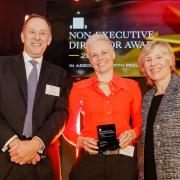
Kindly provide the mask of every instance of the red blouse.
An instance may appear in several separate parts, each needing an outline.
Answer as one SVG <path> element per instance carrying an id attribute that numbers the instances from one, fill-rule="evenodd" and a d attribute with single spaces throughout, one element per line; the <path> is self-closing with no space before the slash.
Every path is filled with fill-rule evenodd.
<path id="1" fill-rule="evenodd" d="M 85 80 L 80 81 L 74 84 L 70 94 L 69 101 L 69 118 L 66 125 L 65 129 L 63 133 L 65 137 L 75 145 L 79 136 L 80 135 L 86 137 L 91 137 L 97 140 L 97 125 L 110 124 L 114 123 L 116 126 L 117 139 L 122 132 L 133 128 L 137 136 L 136 141 L 140 136 L 142 124 L 141 113 L 141 104 L 142 98 L 141 94 L 140 89 L 136 81 L 120 77 L 118 75 L 114 74 L 112 81 L 110 83 L 111 95 L 107 96 L 98 88 L 99 83 L 95 75 Z M 77 134 L 77 126 L 76 128 L 78 114 L 81 113 L 81 116 L 83 127 L 80 132 L 80 134 Z M 131 118 L 131 126 L 130 123 L 130 116 Z"/>

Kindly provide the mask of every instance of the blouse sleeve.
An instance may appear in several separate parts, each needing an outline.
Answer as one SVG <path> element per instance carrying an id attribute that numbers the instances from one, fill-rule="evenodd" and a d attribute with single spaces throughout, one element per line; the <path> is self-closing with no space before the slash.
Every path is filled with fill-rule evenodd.
<path id="1" fill-rule="evenodd" d="M 131 109 L 132 126 L 132 127 L 136 134 L 136 139 L 134 141 L 135 143 L 139 139 L 141 135 L 142 121 L 141 111 L 142 105 L 142 97 L 140 89 L 138 83 L 137 84 L 135 81 L 134 86 L 132 89 L 133 99 Z"/>
<path id="2" fill-rule="evenodd" d="M 77 125 L 78 119 L 80 112 L 81 105 L 80 100 L 79 90 L 76 84 L 74 84 L 72 89 L 70 93 L 69 100 L 69 117 L 66 123 L 65 128 L 63 132 L 63 135 L 67 141 L 69 141 L 74 145 L 76 145 L 79 134 L 77 134 Z"/>

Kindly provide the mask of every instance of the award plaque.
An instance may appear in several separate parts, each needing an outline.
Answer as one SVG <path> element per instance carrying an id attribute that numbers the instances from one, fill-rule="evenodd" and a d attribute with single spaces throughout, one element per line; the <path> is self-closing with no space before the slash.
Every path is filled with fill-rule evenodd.
<path id="1" fill-rule="evenodd" d="M 117 139 L 116 138 L 116 131 L 115 124 L 110 124 L 106 125 L 99 125 L 97 126 L 98 136 L 98 140 L 99 154 L 102 154 L 109 150 L 114 150 L 118 148 L 119 148 L 119 143 Z"/>

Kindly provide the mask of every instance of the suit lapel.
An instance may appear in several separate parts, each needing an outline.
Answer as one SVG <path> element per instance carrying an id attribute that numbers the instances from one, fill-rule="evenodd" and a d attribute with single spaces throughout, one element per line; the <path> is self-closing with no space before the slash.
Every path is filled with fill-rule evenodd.
<path id="1" fill-rule="evenodd" d="M 168 111 L 172 110 L 173 112 L 173 102 L 175 101 L 172 99 L 176 97 L 172 95 L 176 93 L 176 90 L 178 90 L 178 85 L 176 80 L 177 78 L 177 76 L 172 76 L 171 80 L 166 90 L 159 106 L 156 116 L 156 123 L 157 121 L 161 121 L 161 120 L 160 116 L 164 113 L 162 112 L 167 110 Z M 167 108 L 169 109 L 166 109 Z"/>
<path id="2" fill-rule="evenodd" d="M 143 132 L 142 130 L 143 134 L 143 138 L 145 138 L 145 135 L 147 123 L 147 119 L 151 104 L 153 97 L 155 93 L 155 87 L 153 87 L 148 93 L 148 95 L 147 93 L 143 100 L 143 111 L 142 109 L 143 113 Z"/>
<path id="3" fill-rule="evenodd" d="M 35 106 L 38 100 L 41 96 L 42 95 L 45 93 L 46 85 L 50 77 L 51 73 L 51 72 L 48 68 L 48 66 L 46 62 L 45 61 L 44 59 L 42 62 L 42 65 L 39 78 L 38 82 L 37 87 L 35 98 L 34 105 Z"/>
<path id="4" fill-rule="evenodd" d="M 22 54 L 18 56 L 15 59 L 14 64 L 13 62 L 13 67 L 15 74 L 16 75 L 19 86 L 22 93 L 23 98 L 25 102 L 26 105 L 27 103 L 27 81 L 25 67 L 24 60 Z"/>

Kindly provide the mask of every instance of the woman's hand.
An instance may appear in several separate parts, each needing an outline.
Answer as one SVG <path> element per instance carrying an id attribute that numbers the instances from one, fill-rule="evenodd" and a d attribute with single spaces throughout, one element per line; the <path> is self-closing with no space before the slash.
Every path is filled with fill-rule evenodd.
<path id="1" fill-rule="evenodd" d="M 90 154 L 97 154 L 98 152 L 97 140 L 96 140 L 92 138 L 79 136 L 78 140 L 77 141 L 77 145 L 82 148 L 87 152 Z"/>
<path id="2" fill-rule="evenodd" d="M 119 139 L 119 146 L 122 148 L 124 148 L 128 145 L 136 138 L 136 134 L 135 134 L 134 130 L 130 129 L 131 130 L 124 131 L 124 132 L 120 134 Z"/>

